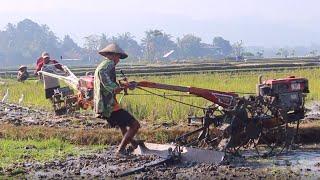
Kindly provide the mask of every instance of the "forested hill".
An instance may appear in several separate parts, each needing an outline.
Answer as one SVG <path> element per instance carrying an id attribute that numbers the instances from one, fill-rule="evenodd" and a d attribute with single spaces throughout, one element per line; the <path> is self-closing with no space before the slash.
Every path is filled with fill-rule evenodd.
<path id="1" fill-rule="evenodd" d="M 65 60 L 70 59 L 82 60 L 75 63 L 82 64 L 90 64 L 95 63 L 102 58 L 97 52 L 109 43 L 114 42 L 118 44 L 129 54 L 129 58 L 125 61 L 139 61 L 148 62 L 163 61 L 181 59 L 195 60 L 204 59 L 219 59 L 229 57 L 233 59 L 236 57 L 246 57 L 261 58 L 265 56 L 276 56 L 280 57 L 299 56 L 309 54 L 313 56 L 317 55 L 318 51 L 313 49 L 298 49 L 282 48 L 270 51 L 261 47 L 252 48 L 246 47 L 243 41 L 233 42 L 232 44 L 227 40 L 222 37 L 216 36 L 212 36 L 212 42 L 208 43 L 204 43 L 201 38 L 193 34 L 187 34 L 180 37 L 174 37 L 161 30 L 154 29 L 145 31 L 144 37 L 138 42 L 134 36 L 129 32 L 122 33 L 109 37 L 105 35 L 110 33 L 101 29 L 102 34 L 93 34 L 83 37 L 84 43 L 81 48 L 69 35 L 65 35 L 62 39 L 58 38 L 50 29 L 47 25 L 41 25 L 29 19 L 26 19 L 16 24 L 9 23 L 3 30 L 0 30 L 0 62 L 2 66 L 14 67 L 22 64 L 29 65 L 33 64 L 43 51 L 49 52 L 53 58 L 60 59 L 61 57 Z"/>
<path id="2" fill-rule="evenodd" d="M 57 57 L 63 56 L 70 57 L 79 58 L 83 56 L 82 48 L 80 48 L 67 34 L 62 41 L 51 31 L 48 26 L 44 25 L 40 25 L 28 19 L 26 19 L 14 25 L 9 23 L 4 31 L 0 31 L 0 60 L 1 64 L 10 66 L 11 65 L 27 64 L 31 64 L 35 62 L 36 58 L 40 56 L 42 51 L 47 51 L 51 54 Z"/>
<path id="3" fill-rule="evenodd" d="M 111 42 L 117 42 L 129 55 L 129 61 L 135 61 L 139 60 L 150 61 L 155 61 L 163 59 L 192 59 L 219 57 L 224 57 L 232 54 L 233 48 L 229 41 L 225 40 L 221 37 L 214 37 L 212 43 L 208 44 L 202 42 L 201 38 L 191 34 L 187 34 L 182 37 L 174 39 L 171 35 L 166 33 L 161 30 L 149 30 L 145 31 L 145 37 L 138 43 L 135 38 L 131 33 L 127 32 L 110 37 L 106 37 L 107 32 L 98 35 L 94 34 L 84 37 L 84 44 L 81 48 L 71 37 L 67 35 L 62 39 L 58 38 L 50 29 L 47 25 L 41 25 L 29 19 L 26 19 L 16 24 L 9 23 L 4 30 L 0 31 L 0 63 L 4 66 L 15 66 L 23 64 L 32 65 L 44 50 L 48 52 L 55 58 L 72 59 L 80 59 L 84 63 L 93 63 L 102 58 L 96 52 Z M 169 57 L 163 58 L 163 56 L 173 50 L 174 52 Z"/>

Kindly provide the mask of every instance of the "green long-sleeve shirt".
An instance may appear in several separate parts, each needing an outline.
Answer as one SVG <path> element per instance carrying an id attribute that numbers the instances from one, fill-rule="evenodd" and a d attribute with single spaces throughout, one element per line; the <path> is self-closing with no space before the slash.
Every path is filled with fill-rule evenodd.
<path id="1" fill-rule="evenodd" d="M 94 105 L 95 113 L 101 116 L 106 117 L 110 117 L 114 107 L 117 103 L 115 99 L 115 97 L 114 90 L 119 86 L 116 82 L 115 64 L 114 61 L 105 60 L 99 64 L 95 71 L 94 80 Z"/>

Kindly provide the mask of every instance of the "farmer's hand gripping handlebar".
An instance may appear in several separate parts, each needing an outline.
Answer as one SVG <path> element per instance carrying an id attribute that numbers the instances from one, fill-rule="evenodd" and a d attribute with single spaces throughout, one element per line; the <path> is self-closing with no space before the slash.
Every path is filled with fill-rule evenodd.
<path id="1" fill-rule="evenodd" d="M 119 85 L 122 90 L 123 90 L 125 95 L 128 95 L 128 91 L 126 90 L 130 89 L 128 90 L 133 90 L 137 87 L 137 83 L 134 81 L 130 81 L 129 83 L 128 79 L 122 70 L 120 70 L 120 71 L 122 78 L 118 80 Z"/>

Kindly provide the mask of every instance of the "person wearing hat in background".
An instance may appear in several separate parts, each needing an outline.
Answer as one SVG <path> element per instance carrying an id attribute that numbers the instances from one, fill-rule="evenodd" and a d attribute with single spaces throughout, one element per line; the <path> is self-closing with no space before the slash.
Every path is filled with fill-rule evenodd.
<path id="1" fill-rule="evenodd" d="M 55 73 L 57 69 L 62 71 L 65 72 L 65 71 L 62 66 L 58 61 L 51 59 L 49 53 L 45 52 L 43 52 L 40 58 L 37 60 L 36 69 L 34 73 L 35 77 L 36 76 L 40 75 L 37 73 L 41 70 L 46 72 Z M 47 99 L 51 99 L 54 94 L 54 90 L 60 87 L 59 82 L 60 81 L 56 78 L 51 77 L 43 75 L 45 76 L 41 77 L 43 78 L 45 93 L 46 100 Z"/>
<path id="2" fill-rule="evenodd" d="M 29 78 L 29 73 L 27 71 L 27 67 L 23 65 L 21 65 L 18 70 L 17 80 L 20 82 L 23 82 Z"/>
<path id="3" fill-rule="evenodd" d="M 107 46 L 103 49 L 99 51 L 99 54 L 105 57 L 105 58 L 98 66 L 95 71 L 94 78 L 94 109 L 97 116 L 103 119 L 106 119 L 111 127 L 118 126 L 121 130 L 123 138 L 116 152 L 117 155 L 126 155 L 126 148 L 127 144 L 131 143 L 135 149 L 137 146 L 137 141 L 133 140 L 133 138 L 137 133 L 140 126 L 139 122 L 128 112 L 120 107 L 116 99 L 116 94 L 122 90 L 116 81 L 116 77 L 115 66 L 119 63 L 120 59 L 124 59 L 128 57 L 128 56 L 117 44 L 113 43 Z"/>

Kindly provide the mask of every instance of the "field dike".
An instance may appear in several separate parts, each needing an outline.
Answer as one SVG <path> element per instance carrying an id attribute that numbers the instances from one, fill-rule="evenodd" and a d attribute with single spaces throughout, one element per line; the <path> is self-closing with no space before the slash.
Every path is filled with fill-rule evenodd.
<path id="1" fill-rule="evenodd" d="M 75 144 L 82 145 L 118 144 L 121 140 L 122 136 L 119 130 L 114 128 L 109 128 L 108 123 L 104 120 L 93 118 L 92 115 L 86 115 L 62 116 L 58 117 L 49 112 L 27 108 L 12 104 L 0 104 L 1 107 L 0 112 L 0 138 L 18 139 L 32 139 L 39 140 L 43 139 L 56 138 L 68 141 Z M 177 136 L 196 128 L 193 126 L 188 126 L 186 124 L 172 124 L 164 123 L 155 125 L 151 125 L 146 122 L 140 122 L 142 127 L 139 131 L 137 138 L 140 139 L 155 143 L 165 143 L 172 142 Z M 306 143 L 318 142 L 320 139 L 320 113 L 320 107 L 318 103 L 313 103 L 309 108 L 306 118 L 300 125 L 300 141 Z"/>
<path id="2" fill-rule="evenodd" d="M 156 156 L 136 156 L 132 155 L 124 158 L 119 158 L 114 156 L 115 145 L 121 140 L 121 135 L 119 130 L 109 128 L 106 122 L 98 119 L 94 119 L 87 115 L 76 115 L 72 117 L 55 117 L 51 113 L 42 110 L 32 109 L 11 104 L 0 104 L 0 138 L 4 139 L 21 140 L 31 139 L 40 141 L 55 138 L 76 145 L 105 145 L 106 148 L 99 151 L 99 152 L 76 156 L 71 155 L 61 159 L 40 163 L 33 161 L 28 161 L 21 163 L 16 163 L 5 169 L 0 169 L 0 178 L 9 176 L 32 179 L 36 178 L 41 179 L 81 178 L 98 178 L 115 177 L 120 172 L 130 168 L 135 168 L 158 159 Z M 289 179 L 314 178 L 319 176 L 320 168 L 320 155 L 318 151 L 319 147 L 318 143 L 320 139 L 320 123 L 317 118 L 317 114 L 320 108 L 317 104 L 312 104 L 309 108 L 308 116 L 301 124 L 300 137 L 297 149 L 289 153 L 282 156 L 263 159 L 259 158 L 236 158 L 227 164 L 219 166 L 212 164 L 199 164 L 192 162 L 185 162 L 173 164 L 165 164 L 155 167 L 151 167 L 142 172 L 130 176 L 130 178 L 143 179 L 199 179 L 217 178 L 222 179 L 226 178 L 231 179 L 235 178 L 242 179 L 246 179 L 249 177 L 255 179 L 268 179 L 272 178 Z M 149 142 L 162 143 L 167 143 L 172 141 L 179 135 L 189 131 L 195 127 L 180 125 L 167 124 L 149 125 L 145 122 L 141 122 L 142 126 L 138 136 L 139 139 L 143 139 Z"/>

